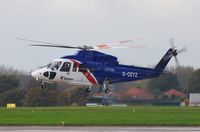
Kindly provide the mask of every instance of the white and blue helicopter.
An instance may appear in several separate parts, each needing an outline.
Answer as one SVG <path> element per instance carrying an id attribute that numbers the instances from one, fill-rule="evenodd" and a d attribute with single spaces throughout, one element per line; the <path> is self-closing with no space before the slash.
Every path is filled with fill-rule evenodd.
<path id="1" fill-rule="evenodd" d="M 116 83 L 148 79 L 157 77 L 163 73 L 163 71 L 172 57 L 175 57 L 176 62 L 178 63 L 177 57 L 178 53 L 182 52 L 186 50 L 186 48 L 180 49 L 182 50 L 177 50 L 173 45 L 173 40 L 171 40 L 172 46 L 166 53 L 156 66 L 153 68 L 139 67 L 119 64 L 117 57 L 100 52 L 95 50 L 96 49 L 119 48 L 123 48 L 126 46 L 118 47 L 120 46 L 115 47 L 110 44 L 105 44 L 94 46 L 86 46 L 88 45 L 80 46 L 70 46 L 60 45 L 52 43 L 38 41 L 19 38 L 22 40 L 34 42 L 40 44 L 34 44 L 30 46 L 34 46 L 53 47 L 59 48 L 63 48 L 78 49 L 80 50 L 74 55 L 64 56 L 60 58 L 53 60 L 51 63 L 44 67 L 36 70 L 31 73 L 32 77 L 36 79 L 41 81 L 41 87 L 44 88 L 44 83 L 49 83 L 56 82 L 54 83 L 65 82 L 74 85 L 79 85 L 88 86 L 86 90 L 87 92 L 91 91 L 92 86 L 99 85 L 100 88 L 104 90 L 105 93 L 109 93 L 110 91 L 109 85 Z M 128 40 L 126 41 L 121 41 L 117 43 L 123 44 L 132 40 Z"/>

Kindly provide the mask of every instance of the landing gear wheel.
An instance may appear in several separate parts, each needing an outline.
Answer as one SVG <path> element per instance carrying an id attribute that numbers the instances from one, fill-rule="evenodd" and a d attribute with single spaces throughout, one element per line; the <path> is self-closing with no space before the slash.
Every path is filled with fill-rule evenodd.
<path id="1" fill-rule="evenodd" d="M 105 93 L 108 94 L 110 91 L 109 87 L 108 89 L 109 82 L 110 81 L 105 79 L 105 81 L 103 83 L 103 88 Z"/>
<path id="2" fill-rule="evenodd" d="M 45 89 L 45 85 L 42 81 L 41 88 L 41 89 Z"/>
<path id="3" fill-rule="evenodd" d="M 107 95 L 110 91 L 111 90 L 107 88 L 106 90 L 105 88 L 105 92 Z"/>
<path id="4" fill-rule="evenodd" d="M 86 91 L 87 93 L 91 92 L 91 87 L 87 87 L 89 88 L 86 88 Z"/>

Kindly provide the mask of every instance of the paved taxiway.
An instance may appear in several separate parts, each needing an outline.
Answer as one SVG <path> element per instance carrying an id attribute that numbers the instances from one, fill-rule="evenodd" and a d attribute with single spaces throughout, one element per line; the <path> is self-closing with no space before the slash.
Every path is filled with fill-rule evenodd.
<path id="1" fill-rule="evenodd" d="M 14 127 L 6 126 L 4 127 L 0 127 L 0 132 L 67 132 L 65 131 L 70 132 L 200 132 L 200 127 L 135 127 L 137 126 L 133 127 L 130 126 L 126 127 L 122 126 L 124 127 L 117 126 L 117 127 L 110 126 L 102 127 L 104 126 L 98 127 L 94 127 L 96 126 L 90 127 L 55 127 L 39 126 L 41 127 L 36 126 L 32 126 L 28 127 L 29 126 L 22 127 L 24 126 Z"/>

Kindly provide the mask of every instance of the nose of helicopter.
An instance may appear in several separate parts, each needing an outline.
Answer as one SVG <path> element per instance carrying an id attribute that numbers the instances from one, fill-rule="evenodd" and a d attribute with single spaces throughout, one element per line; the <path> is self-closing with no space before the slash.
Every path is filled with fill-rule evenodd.
<path id="1" fill-rule="evenodd" d="M 35 72 L 34 70 L 31 74 L 32 77 L 38 79 L 40 77 L 41 73 L 37 70 Z"/>

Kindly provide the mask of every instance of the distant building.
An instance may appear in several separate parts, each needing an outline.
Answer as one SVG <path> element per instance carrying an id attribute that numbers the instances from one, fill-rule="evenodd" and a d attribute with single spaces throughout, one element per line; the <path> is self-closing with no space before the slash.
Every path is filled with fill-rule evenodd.
<path id="1" fill-rule="evenodd" d="M 183 93 L 179 91 L 174 89 L 171 89 L 167 91 L 162 94 L 170 98 L 182 98 L 186 97 L 186 94 Z"/>
<path id="2" fill-rule="evenodd" d="M 189 100 L 189 106 L 200 106 L 200 93 L 190 93 Z"/>
<path id="3" fill-rule="evenodd" d="M 125 92 L 125 96 L 137 99 L 142 100 L 150 100 L 154 99 L 154 97 L 152 93 L 147 90 L 143 88 L 130 88 Z"/>

